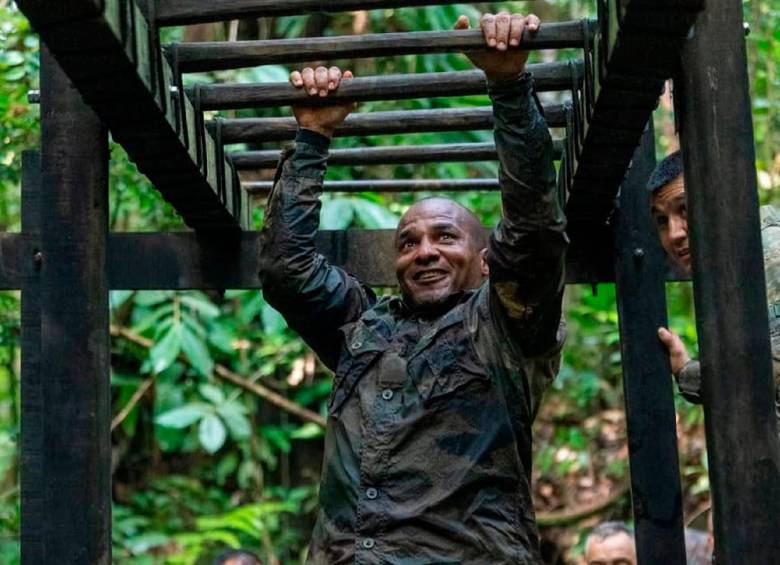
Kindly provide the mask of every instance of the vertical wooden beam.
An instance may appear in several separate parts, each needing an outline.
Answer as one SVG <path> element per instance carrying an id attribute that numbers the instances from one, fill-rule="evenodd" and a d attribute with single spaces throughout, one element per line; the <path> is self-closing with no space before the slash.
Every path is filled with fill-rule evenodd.
<path id="1" fill-rule="evenodd" d="M 774 392 L 755 165 L 755 154 L 742 13 L 743 3 L 739 0 L 710 0 L 694 27 L 694 36 L 683 49 L 682 74 L 677 99 L 681 102 L 682 134 L 696 309 L 701 356 L 705 418 L 710 477 L 715 513 L 716 556 L 718 564 L 776 563 L 780 552 L 780 459 L 773 409 Z"/>
<path id="2" fill-rule="evenodd" d="M 39 526 L 44 546 L 43 559 L 34 565 L 108 565 L 111 560 L 111 481 L 108 295 L 106 268 L 108 177 L 107 131 L 92 110 L 86 104 L 47 50 L 41 49 L 42 157 L 40 302 L 41 306 L 41 370 L 43 374 L 43 512 Z"/>
<path id="3" fill-rule="evenodd" d="M 43 448 L 44 437 L 43 418 L 43 386 L 40 361 L 41 346 L 40 323 L 40 271 L 37 267 L 36 256 L 38 249 L 34 247 L 25 261 L 27 269 L 23 269 L 21 296 L 21 418 L 20 483 L 21 505 L 21 553 L 23 564 L 44 563 L 44 543 L 41 527 L 45 516 L 44 499 Z M 25 151 L 22 156 L 22 232 L 25 237 L 37 239 L 40 233 L 41 160 L 39 151 Z"/>
<path id="4" fill-rule="evenodd" d="M 657 327 L 667 325 L 665 290 L 666 261 L 651 221 L 650 210 L 650 197 L 645 187 L 655 164 L 654 134 L 651 121 L 633 158 L 632 166 L 621 188 L 618 222 L 615 241 L 616 281 L 621 337 L 623 371 L 633 503 L 638 561 L 640 565 L 663 564 L 674 565 L 686 563 L 673 391 L 667 354 L 657 335 Z"/>

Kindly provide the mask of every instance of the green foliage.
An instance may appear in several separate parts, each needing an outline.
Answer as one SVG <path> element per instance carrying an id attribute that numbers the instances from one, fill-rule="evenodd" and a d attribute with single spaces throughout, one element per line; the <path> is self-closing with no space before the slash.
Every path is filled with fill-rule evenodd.
<path id="1" fill-rule="evenodd" d="M 112 324 L 142 339 L 115 338 L 112 347 L 112 391 L 116 421 L 113 438 L 117 461 L 114 483 L 114 562 L 134 565 L 203 563 L 225 547 L 243 547 L 286 564 L 300 563 L 315 511 L 322 431 L 316 424 L 302 422 L 219 377 L 217 366 L 283 395 L 314 412 L 324 415 L 332 378 L 257 291 L 227 291 L 222 297 L 197 292 L 111 292 Z M 535 492 L 540 515 L 595 497 L 603 488 L 624 483 L 628 472 L 622 411 L 622 378 L 614 287 L 602 284 L 595 295 L 588 287 L 569 288 L 566 300 L 569 336 L 561 372 L 537 420 Z M 38 42 L 27 22 L 8 0 L 0 2 L 0 230 L 19 229 L 20 151 L 39 145 L 38 107 L 27 103 L 27 90 L 37 88 Z M 760 184 L 764 201 L 776 200 L 774 189 L 780 184 L 780 104 L 777 62 L 780 58 L 780 0 L 745 1 L 745 14 L 753 29 L 748 39 Z M 0 563 L 18 564 L 19 300 L 15 292 L 0 294 Z M 257 23 L 262 37 L 299 37 L 318 29 L 325 35 L 391 31 L 448 29 L 461 12 L 476 22 L 478 9 L 528 9 L 524 2 L 487 3 L 372 11 L 365 14 L 342 13 L 321 17 L 284 17 Z M 182 222 L 116 144 L 111 147 L 110 227 L 117 231 L 183 230 Z M 322 228 L 392 228 L 404 210 L 420 195 L 352 195 L 323 197 Z M 707 499 L 706 453 L 701 448 L 702 411 L 677 399 L 682 425 L 681 464 L 688 507 Z M 332 167 L 329 179 L 414 178 L 461 178 L 497 175 L 495 163 L 434 163 L 421 166 Z M 470 66 L 461 54 L 342 61 L 359 75 L 463 70 Z M 403 145 L 491 140 L 490 132 L 444 133 L 337 139 L 334 146 Z M 690 286 L 669 285 L 670 325 L 695 352 L 696 339 Z M 288 67 L 272 66 L 187 76 L 187 82 L 269 82 L 286 80 Z M 365 103 L 360 110 L 436 108 L 487 104 L 485 96 Z M 587 17 L 593 9 L 592 0 L 539 1 L 533 8 L 546 21 Z M 501 214 L 498 194 L 462 193 L 450 195 L 476 212 L 485 224 L 496 224 Z M 182 40 L 191 29 L 163 29 L 164 41 Z M 235 115 L 286 115 L 286 110 L 241 111 Z M 612 517 L 628 518 L 627 505 L 610 510 Z M 548 60 L 553 55 L 534 52 L 532 61 Z M 672 138 L 664 134 L 659 147 L 668 148 Z M 225 29 L 215 26 L 212 35 L 225 38 Z M 254 215 L 259 223 L 262 212 L 259 202 Z"/>

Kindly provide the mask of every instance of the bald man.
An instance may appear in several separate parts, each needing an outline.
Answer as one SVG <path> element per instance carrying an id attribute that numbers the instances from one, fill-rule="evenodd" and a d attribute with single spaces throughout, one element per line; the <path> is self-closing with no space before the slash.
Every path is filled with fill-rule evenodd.
<path id="1" fill-rule="evenodd" d="M 318 518 L 309 550 L 308 564 L 541 564 L 531 495 L 531 428 L 543 391 L 557 373 L 562 342 L 561 301 L 564 283 L 565 219 L 557 199 L 552 140 L 532 94 L 532 78 L 523 72 L 528 54 L 514 49 L 525 29 L 535 33 L 541 22 L 534 16 L 487 14 L 480 20 L 487 48 L 468 57 L 485 72 L 494 112 L 504 218 L 489 238 L 472 212 L 447 198 L 428 198 L 412 206 L 401 220 L 395 235 L 395 265 L 401 296 L 380 299 L 350 274 L 330 264 L 314 249 L 330 136 L 352 109 L 351 105 L 293 109 L 299 126 L 295 149 L 283 156 L 266 212 L 261 253 L 261 277 L 266 298 L 336 374 L 328 410 Z M 292 73 L 291 82 L 312 96 L 326 97 L 352 74 L 322 67 Z M 455 27 L 467 29 L 468 19 L 461 17 Z"/>
<path id="2" fill-rule="evenodd" d="M 585 560 L 588 565 L 637 565 L 636 548 L 633 533 L 623 524 L 619 522 L 604 522 L 593 529 L 586 540 L 585 551 Z"/>

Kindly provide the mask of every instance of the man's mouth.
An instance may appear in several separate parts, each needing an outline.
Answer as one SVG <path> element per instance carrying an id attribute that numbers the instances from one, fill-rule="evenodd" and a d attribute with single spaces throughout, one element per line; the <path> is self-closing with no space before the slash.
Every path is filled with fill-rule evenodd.
<path id="1" fill-rule="evenodd" d="M 426 284 L 438 282 L 446 278 L 448 275 L 447 271 L 436 269 L 429 270 L 419 271 L 413 275 L 412 279 L 416 282 Z"/>
<path id="2" fill-rule="evenodd" d="M 679 258 L 683 260 L 683 261 L 687 261 L 690 260 L 690 252 L 689 248 L 683 248 L 677 252 Z"/>

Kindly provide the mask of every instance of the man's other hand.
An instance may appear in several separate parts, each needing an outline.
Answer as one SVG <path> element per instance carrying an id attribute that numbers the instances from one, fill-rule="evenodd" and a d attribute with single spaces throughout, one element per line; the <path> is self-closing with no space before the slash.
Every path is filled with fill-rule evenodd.
<path id="1" fill-rule="evenodd" d="M 678 335 L 665 328 L 662 327 L 658 329 L 658 336 L 667 348 L 669 356 L 672 372 L 674 375 L 678 375 L 682 369 L 691 359 L 684 344 Z"/>
<path id="2" fill-rule="evenodd" d="M 506 12 L 501 12 L 497 14 L 483 14 L 480 20 L 480 26 L 484 36 L 487 48 L 483 51 L 471 51 L 466 53 L 473 64 L 484 71 L 489 80 L 496 82 L 501 82 L 513 80 L 522 74 L 529 56 L 529 52 L 516 49 L 519 44 L 526 29 L 531 33 L 535 33 L 540 27 L 542 21 L 535 15 L 510 14 Z M 466 15 L 461 15 L 454 26 L 456 30 L 470 29 L 470 23 Z"/>
<path id="3" fill-rule="evenodd" d="M 294 115 L 300 128 L 314 131 L 331 138 L 335 130 L 356 106 L 350 102 L 317 107 L 299 106 L 293 107 Z M 297 88 L 302 88 L 311 96 L 326 97 L 337 90 L 341 81 L 353 78 L 352 72 L 348 70 L 343 72 L 336 66 L 328 68 L 322 66 L 315 68 L 307 67 L 300 71 L 293 71 L 290 75 L 290 82 Z"/>

